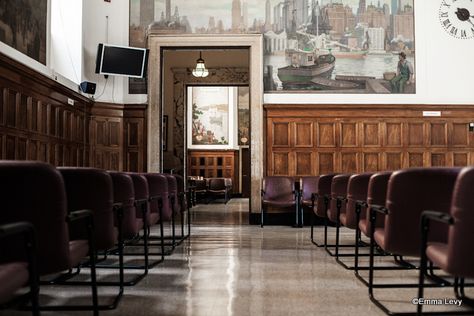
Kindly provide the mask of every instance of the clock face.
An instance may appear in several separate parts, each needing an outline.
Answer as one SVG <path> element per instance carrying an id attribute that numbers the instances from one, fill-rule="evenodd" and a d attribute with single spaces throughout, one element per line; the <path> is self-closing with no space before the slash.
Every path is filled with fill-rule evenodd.
<path id="1" fill-rule="evenodd" d="M 442 2 L 439 11 L 439 18 L 442 26 L 443 26 L 447 33 L 456 38 L 463 39 L 474 39 L 474 0 L 442 0 Z"/>

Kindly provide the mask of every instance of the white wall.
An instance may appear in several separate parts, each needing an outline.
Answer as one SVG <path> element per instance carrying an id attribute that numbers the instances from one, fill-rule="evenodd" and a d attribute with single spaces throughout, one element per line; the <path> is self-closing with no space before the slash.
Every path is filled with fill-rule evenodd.
<path id="1" fill-rule="evenodd" d="M 82 69 L 82 0 L 65 1 L 61 0 L 51 0 L 51 46 L 50 53 L 51 67 L 56 72 L 78 85 L 81 81 Z"/>

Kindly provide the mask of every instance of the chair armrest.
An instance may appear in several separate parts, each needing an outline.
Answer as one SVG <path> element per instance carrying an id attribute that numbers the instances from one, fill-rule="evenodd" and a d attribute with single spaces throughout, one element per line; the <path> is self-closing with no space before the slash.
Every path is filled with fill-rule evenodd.
<path id="1" fill-rule="evenodd" d="M 146 201 L 147 203 L 149 199 L 136 199 L 134 202 L 134 206 L 136 206 L 136 207 L 146 203 Z"/>
<path id="2" fill-rule="evenodd" d="M 66 216 L 66 221 L 69 223 L 82 219 L 88 218 L 92 219 L 93 214 L 91 210 L 79 210 L 71 212 Z"/>
<path id="3" fill-rule="evenodd" d="M 385 206 L 379 205 L 374 205 L 376 204 L 372 205 L 371 206 L 371 213 L 374 212 L 386 215 L 390 213 L 389 212 L 388 210 Z"/>
<path id="4" fill-rule="evenodd" d="M 437 211 L 429 210 L 424 210 L 421 215 L 422 221 L 423 222 L 432 220 L 450 225 L 454 224 L 454 218 L 450 215 L 446 213 Z"/>
<path id="5" fill-rule="evenodd" d="M 360 200 L 358 200 L 354 203 L 356 203 L 356 206 L 365 207 L 369 206 L 368 205 L 366 201 Z"/>
<path id="6" fill-rule="evenodd" d="M 265 195 L 266 191 L 262 189 L 261 192 L 261 196 L 263 197 Z"/>
<path id="7" fill-rule="evenodd" d="M 6 224 L 0 226 L 0 239 L 10 236 L 20 234 L 24 234 L 32 233 L 34 232 L 34 228 L 32 224 L 28 222 L 16 222 L 12 223 Z"/>
<path id="8" fill-rule="evenodd" d="M 337 196 L 336 199 L 337 200 L 343 201 L 341 202 L 347 201 L 347 197 L 345 196 Z"/>
<path id="9" fill-rule="evenodd" d="M 312 193 L 311 196 L 311 200 L 314 201 L 318 199 L 319 197 L 318 193 Z"/>

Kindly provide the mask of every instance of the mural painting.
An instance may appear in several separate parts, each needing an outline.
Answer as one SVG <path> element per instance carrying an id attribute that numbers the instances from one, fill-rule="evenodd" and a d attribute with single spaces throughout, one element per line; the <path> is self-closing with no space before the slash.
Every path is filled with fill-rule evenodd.
<path id="1" fill-rule="evenodd" d="M 187 110 L 191 112 L 188 116 L 191 127 L 189 131 L 188 146 L 191 148 L 197 148 L 201 145 L 213 145 L 228 146 L 230 137 L 229 133 L 230 127 L 230 108 L 234 106 L 234 102 L 230 102 L 233 98 L 229 87 L 193 87 L 188 90 L 188 102 L 191 103 Z"/>
<path id="2" fill-rule="evenodd" d="M 264 85 L 266 93 L 278 92 L 337 93 L 415 93 L 415 58 L 414 5 L 413 0 L 379 0 L 375 1 L 357 0 L 265 0 L 258 1 L 244 0 L 211 0 L 207 1 L 171 0 L 130 0 L 130 46 L 145 46 L 147 32 L 167 34 L 197 33 L 204 34 L 226 34 L 259 33 L 264 35 Z M 137 83 L 131 91 L 142 91 Z"/>
<path id="3" fill-rule="evenodd" d="M 47 0 L 2 0 L 0 3 L 0 41 L 39 62 L 46 65 L 47 17 Z"/>

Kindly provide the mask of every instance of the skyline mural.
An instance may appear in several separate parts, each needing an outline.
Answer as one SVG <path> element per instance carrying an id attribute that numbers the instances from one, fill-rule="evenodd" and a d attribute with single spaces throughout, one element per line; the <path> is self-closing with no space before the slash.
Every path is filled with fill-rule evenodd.
<path id="1" fill-rule="evenodd" d="M 382 0 L 378 1 L 354 0 L 323 1 L 307 0 L 267 0 L 263 1 L 239 0 L 211 0 L 206 2 L 183 0 L 131 0 L 130 17 L 130 46 L 145 47 L 146 30 L 166 34 L 195 33 L 207 34 L 244 33 L 260 33 L 264 35 L 264 85 L 266 93 L 304 91 L 309 92 L 354 93 L 415 93 L 415 48 L 413 0 Z M 130 92 L 143 90 L 137 81 L 135 86 L 130 85 Z M 404 58 L 400 58 L 401 51 Z"/>

